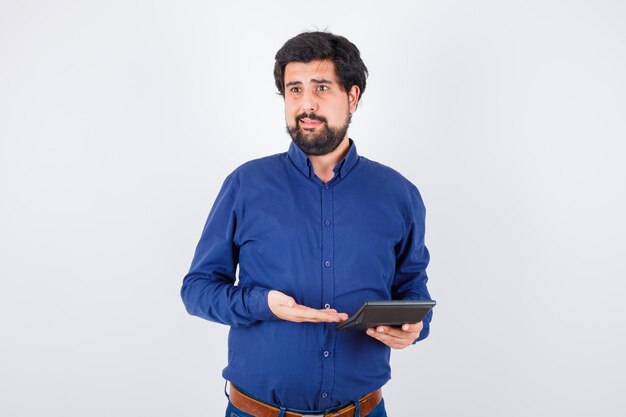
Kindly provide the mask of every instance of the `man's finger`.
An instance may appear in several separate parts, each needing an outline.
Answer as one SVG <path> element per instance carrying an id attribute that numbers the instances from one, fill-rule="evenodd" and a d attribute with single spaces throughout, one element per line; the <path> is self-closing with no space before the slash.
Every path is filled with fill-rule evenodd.
<path id="1" fill-rule="evenodd" d="M 400 328 L 388 326 L 378 326 L 375 331 L 379 334 L 385 334 L 403 339 L 411 337 L 411 335 L 414 333 L 405 331 Z"/>
<path id="2" fill-rule="evenodd" d="M 336 319 L 342 321 L 347 320 L 348 316 L 346 313 L 340 313 L 333 309 L 323 309 L 319 310 L 304 306 L 298 306 L 302 311 L 307 313 L 307 317 L 324 319 L 327 318 L 333 319 L 333 321 Z"/>
<path id="3" fill-rule="evenodd" d="M 300 321 L 325 322 L 335 322 L 342 321 L 347 319 L 347 314 L 343 313 L 331 312 L 327 310 L 318 310 L 308 307 L 300 305 L 297 305 L 294 310 L 294 318 L 300 319 Z"/>
<path id="4" fill-rule="evenodd" d="M 386 336 L 382 339 L 387 340 L 392 340 L 389 338 L 393 338 L 404 343 L 407 341 L 411 341 L 411 342 L 419 337 L 419 331 L 411 332 L 405 331 L 397 328 L 386 326 L 380 326 L 374 330 L 373 328 L 375 336 Z"/>
<path id="5" fill-rule="evenodd" d="M 376 329 L 370 328 L 372 329 L 368 329 L 366 333 L 373 338 L 374 338 L 388 346 L 395 349 L 401 349 L 405 348 L 411 344 L 412 339 L 405 338 L 401 338 L 394 336 L 390 334 L 380 332 Z"/>
<path id="6" fill-rule="evenodd" d="M 412 332 L 418 332 L 422 330 L 423 326 L 423 322 L 420 322 L 416 323 L 407 323 L 403 324 L 402 329 L 403 331 Z"/>
<path id="7" fill-rule="evenodd" d="M 388 334 L 382 333 L 376 330 L 369 330 L 369 328 L 367 334 L 376 339 L 386 344 L 391 347 L 395 347 L 398 342 L 398 338 Z"/>
<path id="8" fill-rule="evenodd" d="M 379 333 L 383 333 L 395 336 L 403 339 L 407 339 L 412 338 L 416 339 L 421 331 L 423 327 L 422 321 L 418 323 L 411 323 L 405 324 L 399 328 L 395 327 L 387 326 L 378 326 L 375 330 Z"/>

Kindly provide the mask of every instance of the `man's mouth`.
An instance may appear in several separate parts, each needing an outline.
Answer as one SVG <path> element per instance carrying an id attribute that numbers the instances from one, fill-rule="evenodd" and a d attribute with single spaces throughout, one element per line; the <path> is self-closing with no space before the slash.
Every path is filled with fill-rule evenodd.
<path id="1" fill-rule="evenodd" d="M 299 121 L 302 128 L 314 128 L 322 124 L 323 122 L 319 120 L 306 117 L 305 118 L 301 118 Z"/>

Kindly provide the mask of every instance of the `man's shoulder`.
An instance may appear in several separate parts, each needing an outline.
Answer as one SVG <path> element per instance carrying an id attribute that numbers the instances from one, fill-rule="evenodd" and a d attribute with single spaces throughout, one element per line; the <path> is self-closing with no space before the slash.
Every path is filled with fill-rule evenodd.
<path id="1" fill-rule="evenodd" d="M 360 158 L 363 163 L 364 169 L 368 171 L 367 173 L 383 182 L 387 187 L 396 187 L 413 191 L 417 191 L 417 187 L 407 178 L 395 169 L 389 166 L 362 156 Z"/>
<path id="2" fill-rule="evenodd" d="M 287 156 L 286 152 L 282 152 L 250 160 L 243 163 L 233 170 L 229 176 L 240 179 L 246 177 L 262 175 L 275 172 L 275 169 L 283 164 Z"/>
<path id="3" fill-rule="evenodd" d="M 425 206 L 421 194 L 416 185 L 398 171 L 382 163 L 361 157 L 368 180 L 378 194 L 386 196 L 385 201 L 390 202 L 397 205 L 404 214 L 405 220 L 408 222 L 416 216 L 416 213 L 425 213 Z"/>

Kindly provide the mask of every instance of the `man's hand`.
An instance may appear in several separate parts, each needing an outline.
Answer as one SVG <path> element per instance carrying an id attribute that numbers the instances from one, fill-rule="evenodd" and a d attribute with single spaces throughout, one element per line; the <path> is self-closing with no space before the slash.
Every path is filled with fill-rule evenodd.
<path id="1" fill-rule="evenodd" d="M 273 314 L 281 319 L 294 322 L 340 322 L 348 319 L 347 313 L 339 313 L 334 309 L 325 309 L 317 310 L 312 308 L 297 304 L 293 298 L 277 290 L 271 290 L 268 294 L 268 305 Z"/>
<path id="2" fill-rule="evenodd" d="M 376 328 L 370 328 L 365 332 L 370 336 L 380 341 L 390 347 L 396 349 L 402 349 L 407 347 L 413 343 L 418 337 L 423 327 L 423 322 L 411 324 L 404 324 L 400 329 L 388 326 L 379 326 Z"/>

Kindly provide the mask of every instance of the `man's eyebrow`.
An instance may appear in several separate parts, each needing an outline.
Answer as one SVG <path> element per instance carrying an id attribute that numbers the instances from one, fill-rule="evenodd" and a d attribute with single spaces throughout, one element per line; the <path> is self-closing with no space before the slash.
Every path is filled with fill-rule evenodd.
<path id="1" fill-rule="evenodd" d="M 311 82 L 316 83 L 320 83 L 331 84 L 334 83 L 330 80 L 324 79 L 311 79 Z"/>
<path id="2" fill-rule="evenodd" d="M 324 79 L 311 79 L 312 84 L 313 83 L 322 84 L 332 84 L 334 83 L 330 80 Z M 291 81 L 287 83 L 286 82 L 286 87 L 302 84 L 302 82 L 300 81 Z"/>

